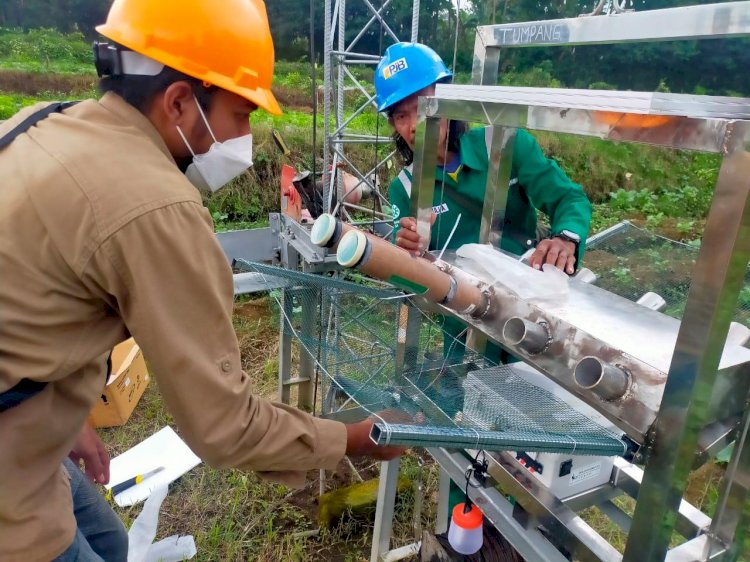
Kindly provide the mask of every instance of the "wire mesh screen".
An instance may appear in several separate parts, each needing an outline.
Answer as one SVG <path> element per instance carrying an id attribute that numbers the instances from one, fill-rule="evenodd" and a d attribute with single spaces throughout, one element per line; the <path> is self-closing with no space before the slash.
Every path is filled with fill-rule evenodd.
<path id="1" fill-rule="evenodd" d="M 439 315 L 432 316 L 416 306 L 411 297 L 389 287 L 374 286 L 372 281 L 359 277 L 347 279 L 310 274 L 242 261 L 242 269 L 262 274 L 271 286 L 284 287 L 271 293 L 280 308 L 283 321 L 282 337 L 290 337 L 295 347 L 293 363 L 298 370 L 303 363 L 314 364 L 317 378 L 315 398 L 323 415 L 338 417 L 350 410 L 359 410 L 359 415 L 375 415 L 378 419 L 372 439 L 383 445 L 475 447 L 490 450 L 514 450 L 606 455 L 625 453 L 625 446 L 620 438 L 546 391 L 527 382 L 509 366 L 497 366 L 482 355 L 468 349 L 445 329 Z M 298 372 L 300 379 L 310 374 Z"/>
<path id="2" fill-rule="evenodd" d="M 596 285 L 635 302 L 647 292 L 654 292 L 666 300 L 665 314 L 681 319 L 690 286 L 690 280 L 698 255 L 698 247 L 674 241 L 642 229 L 628 222 L 624 222 L 611 232 L 588 242 L 583 264 L 597 275 Z M 750 326 L 750 273 L 746 273 L 744 286 L 740 293 L 736 311 L 735 320 Z"/>

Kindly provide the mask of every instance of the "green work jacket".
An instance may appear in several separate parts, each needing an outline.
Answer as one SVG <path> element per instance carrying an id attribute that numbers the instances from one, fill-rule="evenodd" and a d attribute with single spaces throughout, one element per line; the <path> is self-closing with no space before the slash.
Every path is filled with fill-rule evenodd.
<path id="1" fill-rule="evenodd" d="M 500 245 L 501 249 L 520 255 L 537 244 L 537 208 L 549 217 L 552 235 L 568 230 L 578 234 L 581 240 L 577 264 L 581 261 L 590 224 L 591 205 L 581 186 L 570 180 L 554 161 L 545 156 L 535 139 L 526 130 L 518 129 L 515 141 L 509 189 L 503 225 L 503 234 Z M 485 128 L 474 128 L 465 133 L 460 140 L 460 168 L 454 174 L 444 173 L 441 167 L 437 167 L 432 210 L 438 215 L 431 233 L 430 250 L 442 249 L 460 213 L 461 218 L 447 249 L 455 249 L 465 244 L 478 242 L 487 176 L 488 160 Z M 411 215 L 410 202 L 412 181 L 411 166 L 403 168 L 390 185 L 389 192 L 396 227 L 393 234 L 395 239 L 399 218 Z"/>
<path id="2" fill-rule="evenodd" d="M 581 239 L 576 264 L 580 264 L 589 230 L 591 205 L 581 186 L 570 180 L 554 161 L 545 156 L 533 136 L 523 129 L 518 129 L 514 147 L 510 180 L 500 248 L 519 256 L 537 244 L 537 208 L 550 218 L 551 235 L 567 229 L 579 235 Z M 478 242 L 488 169 L 488 154 L 485 128 L 474 128 L 464 134 L 460 141 L 460 166 L 455 173 L 445 173 L 441 167 L 437 167 L 432 210 L 438 215 L 431 231 L 430 250 L 443 249 L 460 213 L 461 218 L 447 248 L 455 249 L 465 244 Z M 410 203 L 412 181 L 411 166 L 403 168 L 389 186 L 389 196 L 395 222 L 394 241 L 400 217 L 411 216 Z M 444 345 L 447 354 L 459 363 L 463 356 L 463 338 L 459 336 L 466 326 L 456 318 L 445 318 L 443 328 L 446 333 Z M 495 344 L 488 343 L 484 356 L 495 363 L 511 363 L 515 359 Z"/>

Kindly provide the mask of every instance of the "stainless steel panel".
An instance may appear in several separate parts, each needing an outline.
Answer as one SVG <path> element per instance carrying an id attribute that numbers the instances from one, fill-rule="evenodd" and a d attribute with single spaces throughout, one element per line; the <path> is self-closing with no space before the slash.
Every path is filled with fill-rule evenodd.
<path id="1" fill-rule="evenodd" d="M 733 417 L 726 420 L 716 422 L 708 425 L 701 430 L 698 441 L 698 447 L 694 461 L 693 468 L 697 468 L 713 458 L 722 450 L 728 446 L 734 440 L 736 431 L 740 423 L 740 417 Z"/>
<path id="2" fill-rule="evenodd" d="M 270 227 L 240 230 L 216 233 L 216 236 L 230 263 L 236 259 L 244 259 L 250 261 L 269 263 L 274 260 L 276 255 L 275 250 L 278 246 L 278 238 Z"/>
<path id="3" fill-rule="evenodd" d="M 437 160 L 437 151 L 440 123 L 438 118 L 425 118 L 425 105 L 426 98 L 419 98 L 418 121 L 416 128 L 414 158 L 412 173 L 411 216 L 417 218 L 417 231 L 424 239 L 429 241 Z"/>
<path id="4" fill-rule="evenodd" d="M 640 539 L 627 544 L 624 561 L 661 560 L 666 553 L 675 519 L 674 514 L 679 506 L 693 460 L 699 432 L 707 416 L 711 391 L 721 359 L 721 354 L 750 256 L 750 213 L 748 209 L 750 190 L 750 122 L 734 122 L 727 140 L 727 151 L 720 170 L 718 180 L 690 290 L 654 432 L 653 450 L 649 456 L 631 530 Z"/>
<path id="5" fill-rule="evenodd" d="M 679 321 L 591 285 L 570 279 L 568 300 L 560 306 L 545 305 L 541 307 L 530 303 L 498 285 L 492 288 L 492 311 L 488 317 L 477 319 L 462 315 L 465 321 L 491 337 L 509 351 L 546 374 L 567 390 L 593 407 L 641 444 L 658 412 L 679 327 Z M 582 358 L 594 356 L 611 365 L 623 365 L 633 379 L 625 396 L 617 400 L 606 400 L 576 384 L 573 375 L 576 366 Z M 543 353 L 529 354 L 520 345 L 512 346 L 504 339 L 503 328 L 508 320 L 514 316 L 533 322 L 546 322 L 553 341 Z M 750 361 L 750 349 L 729 345 L 721 359 L 721 367 L 730 376 L 736 367 Z M 482 272 L 461 270 L 445 262 L 438 262 L 442 268 L 459 278 L 481 286 L 490 281 Z M 714 404 L 724 404 L 719 398 L 731 394 L 731 386 L 723 387 L 724 396 L 718 394 Z"/>
<path id="6" fill-rule="evenodd" d="M 734 543 L 732 550 L 735 557 L 742 552 L 745 546 L 745 538 L 748 532 L 748 526 L 750 515 L 750 504 L 748 500 L 750 496 L 750 406 L 746 411 L 737 433 L 733 453 L 721 482 L 719 499 L 711 527 L 712 535 L 718 538 L 724 544 Z"/>
<path id="7" fill-rule="evenodd" d="M 626 513 L 616 505 L 610 501 L 605 501 L 597 505 L 598 509 L 603 513 L 622 530 L 626 533 L 630 530 L 631 520 L 627 513 Z"/>
<path id="8" fill-rule="evenodd" d="M 439 100 L 456 100 L 484 102 L 490 104 L 501 104 L 535 106 L 550 108 L 590 110 L 618 114 L 635 114 L 659 116 L 677 116 L 704 119 L 750 119 L 750 99 L 746 98 L 629 91 L 573 89 L 437 84 L 434 97 Z"/>
<path id="9" fill-rule="evenodd" d="M 711 518 L 692 505 L 683 500 L 679 505 L 675 528 L 683 537 L 692 538 L 707 531 L 711 523 Z M 637 498 L 643 477 L 644 471 L 640 468 L 620 458 L 615 458 L 611 483 L 618 489 L 623 491 L 633 498 Z"/>
<path id="10" fill-rule="evenodd" d="M 389 461 L 380 462 L 380 470 L 378 492 L 370 560 L 372 562 L 380 562 L 382 556 L 390 550 L 390 544 L 399 471 L 400 467 L 400 458 Z"/>
<path id="11" fill-rule="evenodd" d="M 496 85 L 498 80 L 500 49 L 489 45 L 485 44 L 484 35 L 480 32 L 481 26 L 477 31 L 475 39 L 473 58 L 472 77 L 472 83 L 477 84 Z"/>
<path id="12" fill-rule="evenodd" d="M 513 152 L 516 136 L 516 128 L 488 127 L 485 131 L 486 142 L 488 155 L 488 166 L 484 201 L 480 226 L 479 241 L 483 243 L 489 243 L 499 247 L 503 229 L 509 184 L 511 173 Z"/>
<path id="13" fill-rule="evenodd" d="M 707 535 L 701 535 L 674 548 L 668 551 L 664 562 L 708 562 L 720 560 L 724 560 L 728 549 L 716 544 Z"/>
<path id="14" fill-rule="evenodd" d="M 477 27 L 477 33 L 485 47 L 522 47 L 540 45 L 564 45 L 621 43 L 726 37 L 750 34 L 750 2 L 730 2 L 725 3 L 616 14 L 604 16 L 584 17 Z"/>
<path id="15" fill-rule="evenodd" d="M 523 106 L 516 102 L 463 101 L 438 97 L 426 97 L 424 102 L 426 115 L 430 117 L 441 117 L 461 120 L 493 126 L 524 127 L 534 130 L 542 130 L 596 137 L 606 140 L 631 142 L 676 148 L 712 152 L 723 152 L 726 132 L 730 122 L 724 119 L 694 118 L 675 115 L 653 115 L 645 113 L 628 113 L 587 109 L 529 106 L 525 117 L 519 118 L 515 112 Z"/>

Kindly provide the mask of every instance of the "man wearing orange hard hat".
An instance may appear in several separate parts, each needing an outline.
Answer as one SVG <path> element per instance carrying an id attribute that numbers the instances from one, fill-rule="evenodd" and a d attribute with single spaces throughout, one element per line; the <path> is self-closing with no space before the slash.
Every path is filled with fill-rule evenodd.
<path id="1" fill-rule="evenodd" d="M 391 458 L 400 450 L 376 448 L 369 439 L 371 420 L 348 426 L 254 397 L 249 378 L 242 370 L 238 345 L 231 321 L 233 301 L 232 272 L 215 237 L 210 215 L 203 207 L 199 189 L 215 190 L 252 165 L 252 144 L 248 115 L 257 108 L 280 114 L 280 108 L 271 91 L 274 55 L 264 4 L 259 0 L 115 0 L 106 23 L 97 30 L 111 42 L 94 46 L 103 98 L 75 103 L 42 104 L 23 110 L 0 127 L 0 400 L 0 561 L 119 561 L 127 558 L 127 536 L 116 516 L 68 457 L 84 461 L 87 475 L 100 484 L 108 480 L 109 458 L 85 419 L 106 384 L 109 349 L 132 334 L 142 348 L 182 436 L 199 456 L 214 466 L 260 471 L 278 481 L 300 485 L 307 469 L 335 467 L 344 454 Z"/>

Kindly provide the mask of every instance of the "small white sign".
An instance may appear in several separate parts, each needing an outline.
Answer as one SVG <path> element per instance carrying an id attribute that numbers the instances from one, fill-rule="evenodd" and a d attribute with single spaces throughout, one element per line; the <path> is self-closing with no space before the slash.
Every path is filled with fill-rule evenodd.
<path id="1" fill-rule="evenodd" d="M 570 485 L 572 486 L 589 479 L 597 477 L 601 473 L 602 463 L 597 461 L 596 463 L 573 469 L 571 472 Z"/>

